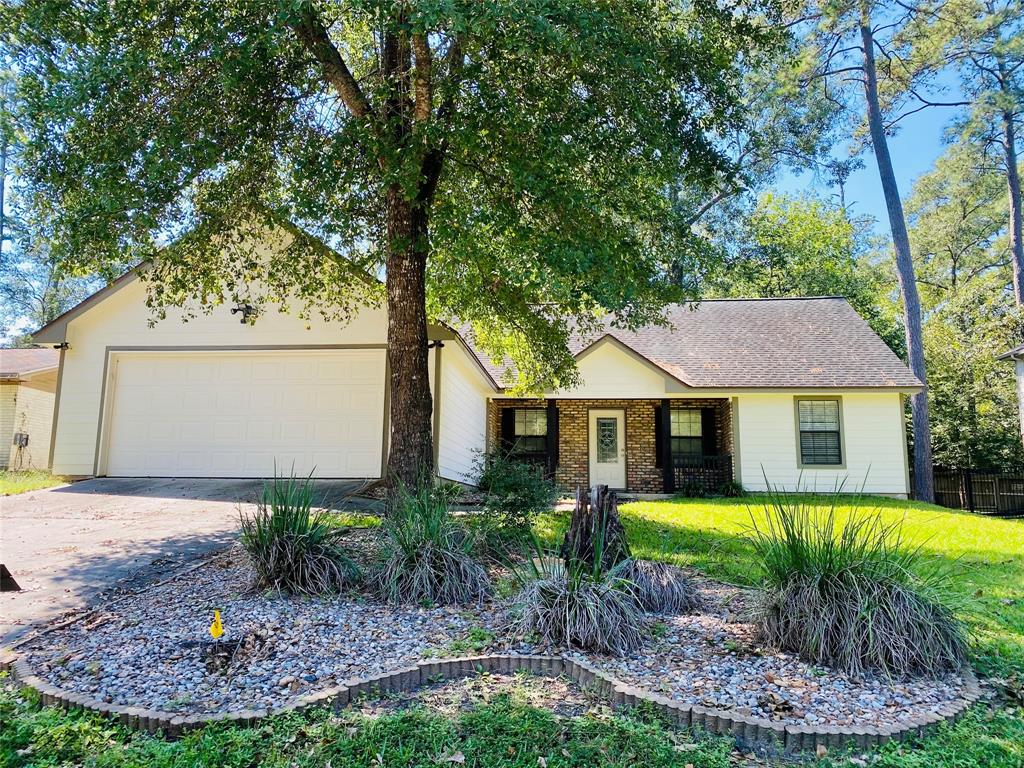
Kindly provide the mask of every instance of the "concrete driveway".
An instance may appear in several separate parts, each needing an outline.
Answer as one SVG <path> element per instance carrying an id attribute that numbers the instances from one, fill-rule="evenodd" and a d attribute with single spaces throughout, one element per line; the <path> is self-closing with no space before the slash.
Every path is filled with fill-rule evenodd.
<path id="1" fill-rule="evenodd" d="M 103 594 L 132 589 L 183 567 L 190 559 L 230 543 L 237 534 L 239 506 L 253 502 L 262 487 L 262 481 L 209 479 L 120 479 L 98 478 L 56 488 L 0 498 L 0 560 L 12 573 L 23 591 L 0 593 L 0 646 L 8 645 L 29 630 L 32 623 L 51 621 L 71 611 L 93 604 Z M 318 481 L 317 490 L 331 508 L 370 509 L 375 502 L 350 496 L 361 484 L 350 481 Z"/>

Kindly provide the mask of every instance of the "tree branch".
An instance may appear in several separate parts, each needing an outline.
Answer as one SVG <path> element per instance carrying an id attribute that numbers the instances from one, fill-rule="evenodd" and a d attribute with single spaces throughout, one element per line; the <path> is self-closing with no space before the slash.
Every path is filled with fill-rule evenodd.
<path id="1" fill-rule="evenodd" d="M 294 32 L 305 47 L 314 57 L 320 65 L 326 80 L 337 92 L 351 114 L 362 119 L 370 119 L 373 115 L 373 110 L 338 50 L 331 40 L 327 30 L 323 25 L 310 3 L 304 3 L 300 14 L 302 19 L 292 25 Z"/>

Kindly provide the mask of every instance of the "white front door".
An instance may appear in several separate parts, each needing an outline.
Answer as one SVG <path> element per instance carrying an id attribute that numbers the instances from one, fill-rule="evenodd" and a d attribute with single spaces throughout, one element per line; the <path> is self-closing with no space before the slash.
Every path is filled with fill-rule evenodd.
<path id="1" fill-rule="evenodd" d="M 589 411 L 590 485 L 606 485 L 614 489 L 624 489 L 626 485 L 626 464 L 624 411 L 620 409 L 594 410 Z"/>

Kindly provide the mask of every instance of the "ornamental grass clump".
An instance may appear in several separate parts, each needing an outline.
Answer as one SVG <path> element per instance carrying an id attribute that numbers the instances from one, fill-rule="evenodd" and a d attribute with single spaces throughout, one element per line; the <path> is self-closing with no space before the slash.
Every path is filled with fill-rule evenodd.
<path id="1" fill-rule="evenodd" d="M 330 513 L 322 509 L 314 509 L 314 491 L 311 478 L 276 477 L 265 484 L 252 517 L 241 514 L 241 542 L 250 557 L 258 586 L 280 592 L 312 595 L 338 591 L 359 581 L 361 573 L 342 545 L 345 530 L 331 523 Z"/>
<path id="2" fill-rule="evenodd" d="M 423 483 L 414 491 L 399 487 L 383 526 L 385 536 L 384 563 L 375 577 L 375 586 L 382 599 L 394 603 L 426 603 L 442 605 L 463 604 L 481 600 L 490 594 L 491 586 L 487 571 L 473 556 L 475 541 L 468 531 L 453 518 L 442 495 L 435 493 L 429 483 Z"/>
<path id="3" fill-rule="evenodd" d="M 829 666 L 858 677 L 869 670 L 896 677 L 939 674 L 960 668 L 965 663 L 967 646 L 964 627 L 949 607 L 945 577 L 927 559 L 921 548 L 904 546 L 899 523 L 884 523 L 878 514 L 852 513 L 844 525 L 837 525 L 836 494 L 828 508 L 821 510 L 805 497 L 773 493 L 767 506 L 767 521 L 759 526 L 755 520 L 751 537 L 765 579 L 755 605 L 756 620 L 764 643 L 799 654 L 805 661 Z"/>
<path id="4" fill-rule="evenodd" d="M 673 614 L 692 613 L 699 611 L 703 606 L 703 599 L 691 580 L 683 570 L 675 566 L 654 561 L 631 558 L 623 561 L 613 569 L 613 574 L 623 580 L 632 590 L 634 595 L 644 610 L 649 612 Z"/>
<path id="5" fill-rule="evenodd" d="M 521 587 L 514 600 L 511 613 L 510 630 L 517 635 L 535 635 L 542 645 L 571 647 L 614 655 L 623 655 L 638 648 L 645 639 L 646 616 L 632 584 L 617 573 L 618 567 L 607 568 L 604 564 L 604 525 L 598 525 L 594 535 L 591 561 L 569 555 L 560 559 L 543 550 L 536 539 L 532 539 L 533 555 L 511 567 Z"/>
<path id="6" fill-rule="evenodd" d="M 564 568 L 559 565 L 541 567 L 543 573 L 525 583 L 515 600 L 515 614 L 509 629 L 519 635 L 536 635 L 542 645 L 570 647 L 621 656 L 639 647 L 644 639 L 645 616 L 642 608 L 626 582 L 611 574 L 592 575 L 578 568 Z"/>

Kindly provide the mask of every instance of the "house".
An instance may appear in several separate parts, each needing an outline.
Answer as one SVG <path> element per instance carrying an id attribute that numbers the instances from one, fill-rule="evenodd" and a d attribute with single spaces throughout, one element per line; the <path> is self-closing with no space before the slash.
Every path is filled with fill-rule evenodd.
<path id="1" fill-rule="evenodd" d="M 25 469 L 45 469 L 49 466 L 59 355 L 55 349 L 35 348 L 0 349 L 0 468 Z"/>
<path id="2" fill-rule="evenodd" d="M 481 450 L 502 444 L 546 465 L 564 487 L 601 483 L 638 493 L 662 493 L 734 481 L 752 489 L 774 486 L 831 489 L 839 484 L 902 497 L 909 493 L 902 399 L 921 385 L 842 297 L 801 299 L 705 301 L 695 309 L 676 305 L 667 310 L 668 324 L 629 332 L 609 327 L 596 337 L 573 342 L 582 380 L 577 388 L 528 399 L 514 397 L 503 389 L 503 369 L 474 348 L 472 337 L 441 325 L 430 326 L 430 383 L 433 394 L 436 465 L 440 477 L 472 484 L 474 464 Z M 366 308 L 346 325 L 264 311 L 254 325 L 244 324 L 225 305 L 182 323 L 173 314 L 151 327 L 142 280 L 132 271 L 39 331 L 35 341 L 62 347 L 53 470 L 65 475 L 258 477 L 272 474 L 275 466 L 324 477 L 377 478 L 383 474 L 389 445 L 385 310 Z"/>
<path id="3" fill-rule="evenodd" d="M 1020 345 L 996 359 L 1005 360 L 1010 360 L 1015 362 L 1020 424 L 1022 439 L 1024 441 L 1024 345 Z"/>

